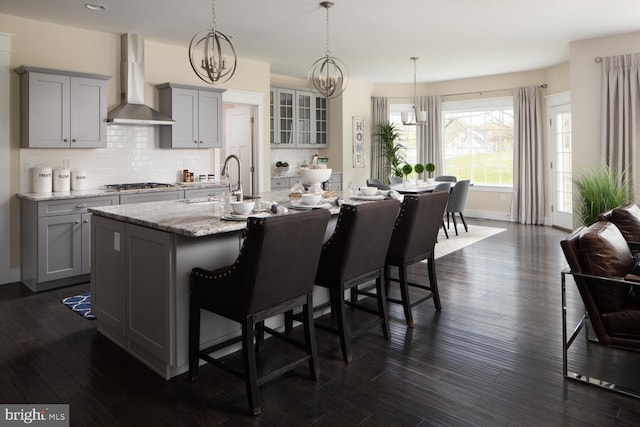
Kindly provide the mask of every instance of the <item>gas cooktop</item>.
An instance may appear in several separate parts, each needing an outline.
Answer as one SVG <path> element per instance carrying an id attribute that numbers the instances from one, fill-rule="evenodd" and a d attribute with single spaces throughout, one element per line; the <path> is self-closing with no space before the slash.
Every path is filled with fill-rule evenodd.
<path id="1" fill-rule="evenodd" d="M 132 183 L 112 184 L 104 185 L 105 189 L 116 191 L 131 190 L 144 189 L 165 188 L 172 187 L 175 185 L 166 183 L 146 182 L 140 183 Z"/>

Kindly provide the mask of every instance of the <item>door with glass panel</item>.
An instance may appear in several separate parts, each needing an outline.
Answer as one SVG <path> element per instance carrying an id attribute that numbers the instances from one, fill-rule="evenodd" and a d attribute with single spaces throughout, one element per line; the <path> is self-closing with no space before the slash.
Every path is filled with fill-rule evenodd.
<path id="1" fill-rule="evenodd" d="M 550 174 L 551 225 L 573 230 L 572 174 L 571 143 L 571 117 L 570 104 L 564 104 L 549 107 L 550 129 Z"/>

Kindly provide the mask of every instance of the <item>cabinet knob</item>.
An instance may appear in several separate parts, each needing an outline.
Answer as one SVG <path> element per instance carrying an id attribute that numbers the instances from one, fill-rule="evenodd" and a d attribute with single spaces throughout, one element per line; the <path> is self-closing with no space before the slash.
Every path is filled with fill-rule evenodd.
<path id="1" fill-rule="evenodd" d="M 76 204 L 76 206 L 74 207 L 78 208 L 78 209 L 87 207 L 86 203 L 79 203 L 81 204 Z"/>
<path id="2" fill-rule="evenodd" d="M 194 140 L 194 144 L 197 144 L 199 142 L 196 140 Z"/>
<path id="3" fill-rule="evenodd" d="M 64 138 L 63 141 L 64 142 L 69 142 L 68 138 Z"/>
<path id="4" fill-rule="evenodd" d="M 77 142 L 77 140 L 78 139 L 74 138 L 73 137 L 72 142 Z"/>
<path id="5" fill-rule="evenodd" d="M 87 224 L 87 223 L 91 222 L 87 219 L 86 219 L 82 221 L 84 222 L 83 223 Z"/>
<path id="6" fill-rule="evenodd" d="M 80 224 L 80 220 L 77 220 L 73 223 L 76 224 Z"/>

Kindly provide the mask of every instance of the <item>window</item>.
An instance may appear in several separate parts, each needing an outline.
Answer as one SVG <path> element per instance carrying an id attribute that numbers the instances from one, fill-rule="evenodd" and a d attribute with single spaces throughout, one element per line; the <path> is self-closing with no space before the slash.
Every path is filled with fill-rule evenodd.
<path id="1" fill-rule="evenodd" d="M 476 185 L 507 186 L 513 186 L 513 143 L 514 139 L 513 122 L 513 101 L 511 97 L 476 100 L 469 100 L 443 103 L 443 126 L 442 135 L 443 150 L 445 161 L 443 173 L 447 175 L 454 175 L 461 179 L 469 179 Z"/>
<path id="2" fill-rule="evenodd" d="M 390 107 L 390 122 L 395 125 L 398 130 L 400 130 L 402 136 L 400 142 L 405 148 L 405 161 L 413 166 L 418 162 L 418 155 L 416 137 L 416 126 L 406 126 L 402 124 L 401 117 L 401 112 L 406 111 L 410 111 L 411 105 L 399 104 L 392 104 Z M 410 175 L 412 179 L 417 177 Z"/>

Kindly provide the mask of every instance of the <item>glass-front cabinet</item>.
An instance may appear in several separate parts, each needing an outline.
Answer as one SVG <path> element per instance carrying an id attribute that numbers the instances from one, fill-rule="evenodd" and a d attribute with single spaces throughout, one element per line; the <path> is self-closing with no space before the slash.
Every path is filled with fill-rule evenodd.
<path id="1" fill-rule="evenodd" d="M 271 145 L 280 148 L 304 148 L 327 147 L 328 143 L 327 132 L 327 100 L 310 92 L 279 88 L 271 88 L 270 95 L 270 131 Z"/>

